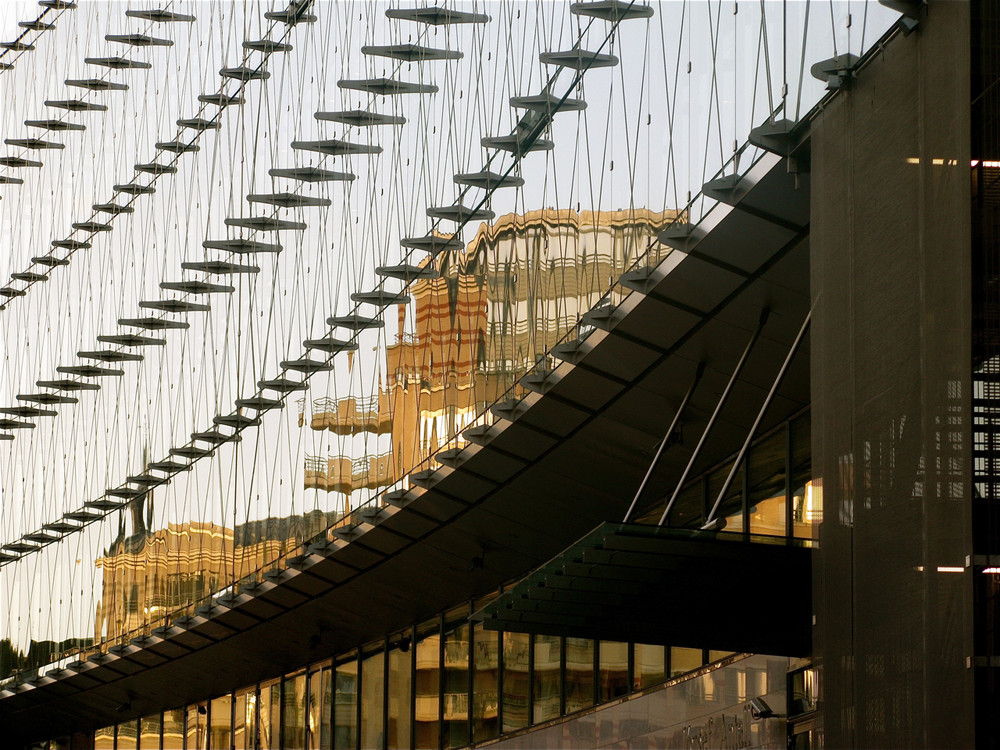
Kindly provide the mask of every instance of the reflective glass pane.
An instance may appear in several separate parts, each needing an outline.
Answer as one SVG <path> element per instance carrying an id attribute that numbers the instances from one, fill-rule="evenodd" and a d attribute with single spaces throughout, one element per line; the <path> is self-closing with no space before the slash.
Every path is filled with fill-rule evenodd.
<path id="1" fill-rule="evenodd" d="M 335 701 L 334 712 L 335 716 L 334 745 L 338 750 L 355 748 L 357 740 L 358 670 L 357 658 L 353 657 L 337 665 L 335 669 Z"/>
<path id="2" fill-rule="evenodd" d="M 361 750 L 380 750 L 383 743 L 383 703 L 385 694 L 384 675 L 384 651 L 379 651 L 373 654 L 365 656 L 362 663 L 361 698 Z"/>
<path id="3" fill-rule="evenodd" d="M 414 652 L 408 636 L 406 636 L 389 651 L 389 672 L 387 746 L 390 750 L 400 750 L 411 747 L 410 735 L 412 722 L 411 699 L 411 671 Z"/>
<path id="4" fill-rule="evenodd" d="M 640 690 L 665 681 L 665 647 L 660 645 L 640 644 L 634 644 L 634 664 L 633 689 Z"/>
<path id="5" fill-rule="evenodd" d="M 530 638 L 528 634 L 505 632 L 503 638 L 504 669 L 503 678 L 503 730 L 507 732 L 528 726 L 529 720 L 530 681 Z"/>
<path id="6" fill-rule="evenodd" d="M 795 537 L 813 539 L 818 537 L 818 527 L 823 517 L 821 486 L 812 484 L 811 455 L 811 423 L 810 414 L 806 413 L 793 421 L 790 426 L 791 432 L 791 474 L 793 533 Z"/>
<path id="7" fill-rule="evenodd" d="M 670 652 L 670 676 L 674 677 L 694 670 L 703 666 L 703 653 L 701 649 L 686 648 L 678 647 L 671 647 Z"/>
<path id="8" fill-rule="evenodd" d="M 478 742 L 497 737 L 499 732 L 498 717 L 498 698 L 499 640 L 497 632 L 488 630 L 477 624 L 473 629 L 473 645 L 474 649 L 472 721 L 473 741 Z"/>
<path id="9" fill-rule="evenodd" d="M 97 730 L 95 734 L 94 745 L 95 750 L 114 750 L 115 727 L 111 726 Z"/>
<path id="10" fill-rule="evenodd" d="M 207 750 L 208 735 L 207 718 L 207 704 L 202 703 L 192 705 L 187 707 L 186 731 L 186 750 Z"/>
<path id="11" fill-rule="evenodd" d="M 280 716 L 280 701 L 281 689 L 280 680 L 274 680 L 260 685 L 258 703 L 258 722 L 259 744 L 260 750 L 279 750 Z"/>
<path id="12" fill-rule="evenodd" d="M 715 662 L 733 655 L 737 652 L 714 650 L 710 650 L 708 653 L 708 658 L 709 662 Z"/>
<path id="13" fill-rule="evenodd" d="M 214 750 L 226 750 L 232 746 L 233 739 L 232 732 L 232 713 L 233 707 L 231 694 L 212 699 L 210 707 L 210 747 Z"/>
<path id="14" fill-rule="evenodd" d="M 254 746 L 256 723 L 256 693 L 255 688 L 237 693 L 235 697 L 233 733 L 233 739 L 235 750 L 252 750 Z"/>
<path id="15" fill-rule="evenodd" d="M 567 714 L 592 706 L 594 702 L 594 643 L 593 639 L 565 638 L 565 645 L 566 654 L 565 661 L 565 710 Z"/>
<path id="16" fill-rule="evenodd" d="M 286 750 L 305 750 L 306 700 L 306 675 L 303 673 L 293 677 L 285 679 L 283 687 L 283 702 L 284 700 L 282 747 Z"/>
<path id="17" fill-rule="evenodd" d="M 721 504 L 715 514 L 716 518 L 721 517 L 726 519 L 725 531 L 744 531 L 743 514 L 743 469 L 741 465 L 735 474 L 722 498 Z M 706 514 L 717 501 L 723 489 L 726 485 L 726 481 L 732 468 L 732 462 L 708 474 L 707 483 Z"/>
<path id="18" fill-rule="evenodd" d="M 309 750 L 329 750 L 330 731 L 329 722 L 329 711 L 331 704 L 331 696 L 327 691 L 331 689 L 331 671 L 328 667 L 321 670 L 312 671 L 309 676 L 309 703 L 306 720 L 306 740 Z"/>
<path id="19" fill-rule="evenodd" d="M 323 709 L 320 724 L 320 739 L 319 750 L 331 750 L 333 743 L 332 708 L 334 704 L 334 677 L 333 670 L 329 668 L 324 668 L 322 673 L 323 695 Z"/>
<path id="20" fill-rule="evenodd" d="M 559 716 L 561 699 L 561 638 L 557 636 L 535 635 L 534 640 L 533 687 L 533 723 L 540 723 Z"/>
<path id="21" fill-rule="evenodd" d="M 120 750 L 137 750 L 138 742 L 138 720 L 132 720 L 118 724 L 116 738 L 116 747 Z"/>
<path id="22" fill-rule="evenodd" d="M 784 536 L 786 532 L 786 461 L 787 435 L 785 430 L 781 429 L 765 438 L 752 447 L 747 456 L 749 491 L 750 532 L 755 533 Z"/>
<path id="23" fill-rule="evenodd" d="M 629 644 L 620 642 L 601 641 L 599 647 L 598 696 L 600 701 L 608 701 L 626 694 L 629 690 L 628 671 Z"/>
<path id="24" fill-rule="evenodd" d="M 142 718 L 140 721 L 140 750 L 159 750 L 160 746 L 160 737 L 162 717 L 159 713 L 154 715 Z"/>
<path id="25" fill-rule="evenodd" d="M 414 724 L 414 744 L 416 748 L 438 748 L 440 744 L 439 734 L 440 730 L 439 717 L 441 675 L 440 670 L 440 637 L 433 625 L 426 630 L 418 630 L 418 639 L 416 647 L 416 670 Z"/>
<path id="26" fill-rule="evenodd" d="M 469 641 L 470 629 L 468 623 L 451 625 L 446 627 L 444 643 L 444 705 L 443 711 L 444 729 L 444 742 L 446 747 L 460 747 L 469 744 Z"/>
<path id="27" fill-rule="evenodd" d="M 184 750 L 184 733 L 185 711 L 183 708 L 166 710 L 163 717 L 163 750 Z"/>

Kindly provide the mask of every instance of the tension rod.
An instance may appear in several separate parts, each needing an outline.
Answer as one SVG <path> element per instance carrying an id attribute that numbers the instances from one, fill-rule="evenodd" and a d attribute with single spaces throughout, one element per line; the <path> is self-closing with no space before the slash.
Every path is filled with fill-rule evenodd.
<path id="1" fill-rule="evenodd" d="M 760 335 L 770 313 L 769 309 L 763 309 L 759 321 L 718 402 L 671 496 L 657 525 L 662 526 L 665 522 L 709 434 L 729 395 Z"/>
<path id="2" fill-rule="evenodd" d="M 811 310 L 810 310 L 789 350 L 787 355 L 759 411 L 755 421 L 750 429 L 744 442 L 702 528 L 707 529 L 714 524 L 716 514 L 742 462 L 772 400 L 781 384 L 805 334 L 810 324 L 811 318 Z"/>
<path id="3" fill-rule="evenodd" d="M 693 380 L 678 408 L 663 439 L 660 443 L 649 467 L 623 519 L 623 523 L 628 523 L 633 512 L 652 475 L 659 463 L 660 459 L 677 427 L 691 397 L 705 369 L 704 363 L 699 363 Z"/>

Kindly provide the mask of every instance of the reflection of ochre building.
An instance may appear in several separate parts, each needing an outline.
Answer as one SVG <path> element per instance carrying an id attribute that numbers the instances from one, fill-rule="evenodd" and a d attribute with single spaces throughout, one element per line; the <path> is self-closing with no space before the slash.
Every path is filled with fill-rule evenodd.
<path id="1" fill-rule="evenodd" d="M 491 225 L 483 224 L 463 251 L 441 253 L 434 261 L 440 276 L 414 281 L 409 290 L 413 300 L 413 332 L 405 331 L 406 307 L 399 306 L 399 339 L 386 350 L 386 384 L 373 399 L 316 399 L 310 408 L 312 429 L 328 429 L 342 435 L 365 431 L 392 435 L 390 455 L 373 457 L 374 466 L 360 465 L 346 457 L 310 457 L 306 462 L 305 487 L 346 492 L 389 485 L 470 425 L 478 413 L 497 400 L 545 356 L 545 352 L 569 332 L 584 312 L 594 307 L 630 264 L 656 242 L 656 235 L 678 215 L 675 211 L 653 212 L 645 209 L 599 212 L 545 209 L 522 214 L 507 214 Z"/>
<path id="2" fill-rule="evenodd" d="M 102 571 L 102 594 L 95 611 L 95 637 L 97 641 L 110 640 L 139 628 L 187 605 L 198 602 L 229 583 L 253 573 L 323 529 L 336 519 L 330 514 L 312 512 L 298 517 L 272 518 L 237 526 L 235 530 L 220 525 L 192 521 L 149 532 L 143 530 L 129 537 L 120 536 L 95 563 Z"/>

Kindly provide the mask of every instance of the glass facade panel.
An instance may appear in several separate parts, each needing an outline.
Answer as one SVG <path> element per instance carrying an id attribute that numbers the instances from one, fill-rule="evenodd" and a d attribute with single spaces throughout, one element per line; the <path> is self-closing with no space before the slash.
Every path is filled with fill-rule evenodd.
<path id="1" fill-rule="evenodd" d="M 209 717 L 210 723 L 210 747 L 214 750 L 223 750 L 231 747 L 233 741 L 232 728 L 233 724 L 232 715 L 233 706 L 231 694 L 216 698 L 211 701 Z"/>
<path id="2" fill-rule="evenodd" d="M 364 656 L 362 663 L 361 690 L 361 725 L 360 730 L 361 750 L 381 750 L 384 738 L 383 716 L 385 691 L 384 667 L 385 663 L 384 651 L 380 651 Z"/>
<path id="3" fill-rule="evenodd" d="M 184 750 L 184 740 L 185 710 L 182 708 L 166 710 L 163 717 L 163 737 L 162 744 L 163 750 Z"/>
<path id="4" fill-rule="evenodd" d="M 414 725 L 414 747 L 419 748 L 438 748 L 440 744 L 440 731 L 439 716 L 441 677 L 440 664 L 441 654 L 440 650 L 441 642 L 435 623 L 419 630 L 416 648 L 416 671 Z"/>
<path id="5" fill-rule="evenodd" d="M 743 467 L 741 466 L 737 471 L 730 483 L 723 497 L 722 502 L 715 515 L 726 519 L 725 531 L 734 532 L 745 531 L 743 513 Z M 722 467 L 709 473 L 707 479 L 707 492 L 705 511 L 707 514 L 719 498 L 720 493 L 725 485 L 733 464 L 729 462 Z"/>
<path id="6" fill-rule="evenodd" d="M 111 726 L 97 730 L 95 734 L 94 745 L 95 750 L 114 750 L 115 734 L 115 727 Z"/>
<path id="7" fill-rule="evenodd" d="M 283 707 L 282 720 L 283 724 L 282 745 L 283 750 L 306 750 L 305 739 L 306 715 L 306 675 L 304 673 L 285 679 L 283 689 Z"/>
<path id="8" fill-rule="evenodd" d="M 531 637 L 526 634 L 508 632 L 503 634 L 503 728 L 505 732 L 514 730 L 528 726 L 530 719 L 529 712 L 531 669 L 530 659 Z"/>
<path id="9" fill-rule="evenodd" d="M 571 638 L 565 638 L 565 713 L 571 713 L 593 706 L 595 697 L 594 666 L 595 647 L 593 639 Z"/>
<path id="10" fill-rule="evenodd" d="M 138 742 L 138 720 L 132 720 L 118 724 L 116 734 L 116 748 L 123 750 L 137 750 Z"/>
<path id="11" fill-rule="evenodd" d="M 234 700 L 233 747 L 237 750 L 252 750 L 255 746 L 257 697 L 255 689 L 237 693 Z"/>
<path id="12" fill-rule="evenodd" d="M 411 678 L 414 650 L 411 646 L 409 636 L 396 640 L 396 645 L 389 650 L 389 672 L 387 718 L 387 749 L 392 750 L 403 750 L 411 747 L 412 712 L 411 708 L 412 682 Z"/>
<path id="13" fill-rule="evenodd" d="M 633 667 L 634 671 L 632 685 L 634 690 L 640 690 L 663 682 L 666 678 L 665 669 L 666 650 L 664 646 L 645 644 L 633 644 Z"/>
<path id="14" fill-rule="evenodd" d="M 599 645 L 598 698 L 602 703 L 629 693 L 629 643 L 601 641 Z"/>
<path id="15" fill-rule="evenodd" d="M 785 429 L 779 429 L 753 446 L 747 455 L 748 477 L 748 501 L 751 533 L 785 536 L 786 529 L 787 433 Z"/>
<path id="16" fill-rule="evenodd" d="M 539 723 L 558 717 L 561 710 L 562 680 L 562 639 L 557 636 L 535 635 L 533 639 L 533 667 L 532 671 L 533 689 L 533 709 L 532 722 Z M 505 652 L 506 654 L 506 640 L 511 634 L 504 633 Z"/>
<path id="17" fill-rule="evenodd" d="M 714 662 L 726 658 L 735 654 L 736 652 L 729 651 L 713 650 L 708 651 L 708 662 Z"/>
<path id="18" fill-rule="evenodd" d="M 670 652 L 670 676 L 674 677 L 699 668 L 704 665 L 703 655 L 703 651 L 700 649 L 677 647 L 671 647 Z"/>
<path id="19" fill-rule="evenodd" d="M 309 704 L 306 722 L 306 744 L 310 750 L 331 750 L 331 726 L 330 713 L 332 702 L 332 671 L 328 666 L 311 672 L 309 676 Z"/>
<path id="20" fill-rule="evenodd" d="M 357 657 L 353 655 L 349 658 L 335 666 L 334 723 L 334 734 L 333 739 L 334 747 L 338 750 L 353 750 L 357 743 L 358 667 Z"/>
<path id="21" fill-rule="evenodd" d="M 207 750 L 208 744 L 207 703 L 199 703 L 187 707 L 186 730 L 186 750 Z"/>
<path id="22" fill-rule="evenodd" d="M 280 750 L 280 716 L 281 684 L 279 679 L 260 684 L 258 699 L 258 728 L 259 750 Z"/>
<path id="23" fill-rule="evenodd" d="M 499 733 L 498 712 L 499 642 L 498 632 L 488 630 L 477 624 L 473 629 L 474 662 L 473 685 L 472 722 L 473 742 L 480 742 L 497 737 Z"/>
<path id="24" fill-rule="evenodd" d="M 444 640 L 444 679 L 443 688 L 444 694 L 443 721 L 444 741 L 445 747 L 459 747 L 469 744 L 469 646 L 470 628 L 465 619 L 468 615 L 467 609 L 463 607 L 461 624 L 455 623 L 446 626 Z"/>
<path id="25" fill-rule="evenodd" d="M 140 750 L 159 750 L 160 746 L 160 737 L 162 722 L 162 717 L 159 713 L 150 716 L 144 717 L 140 720 Z"/>
<path id="26" fill-rule="evenodd" d="M 811 457 L 811 418 L 808 412 L 793 420 L 790 425 L 791 435 L 791 480 L 793 535 L 799 538 L 818 539 L 818 527 L 823 518 L 822 494 L 812 482 Z"/>

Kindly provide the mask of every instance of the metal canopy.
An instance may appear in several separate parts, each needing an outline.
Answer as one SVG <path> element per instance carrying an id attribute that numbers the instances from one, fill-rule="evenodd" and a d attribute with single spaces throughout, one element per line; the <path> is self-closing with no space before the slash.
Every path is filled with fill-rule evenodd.
<path id="1" fill-rule="evenodd" d="M 544 385 L 508 409 L 495 424 L 468 432 L 469 445 L 448 454 L 447 465 L 419 472 L 419 486 L 385 495 L 386 507 L 359 509 L 329 542 L 303 550 L 255 585 L 214 599 L 212 605 L 129 643 L 119 652 L 0 691 L 0 709 L 23 740 L 105 725 L 243 687 L 381 637 L 532 571 L 603 522 L 622 517 L 699 365 L 705 373 L 685 412 L 684 439 L 666 450 L 650 486 L 667 494 L 692 454 L 692 437 L 701 433 L 763 308 L 772 314 L 693 470 L 697 474 L 737 451 L 809 308 L 808 175 L 790 176 L 782 159 L 767 153 L 742 177 L 735 205 L 717 204 L 662 263 L 642 274 L 642 287 L 625 298 L 544 380 Z M 581 635 L 646 641 L 705 642 L 715 648 L 780 653 L 806 650 L 804 635 L 787 643 L 775 630 L 751 625 L 791 604 L 771 600 L 787 596 L 789 575 L 804 566 L 771 564 L 782 573 L 732 585 L 759 552 L 748 551 L 719 578 L 706 577 L 687 597 L 657 595 L 647 608 L 629 612 L 629 632 L 601 631 L 590 595 L 547 604 L 549 620 L 562 615 L 564 633 L 576 624 Z M 808 348 L 804 346 L 772 403 L 763 431 L 809 404 Z M 664 531 L 650 533 L 681 551 L 672 556 L 695 571 L 723 545 L 675 539 Z M 620 576 L 601 583 L 604 588 L 640 593 Z M 715 614 L 713 630 L 707 630 L 710 616 L 689 617 L 695 604 Z M 598 563 L 581 562 L 579 588 Z M 637 579 L 658 585 L 656 566 Z M 782 561 L 802 550 L 777 550 Z M 686 638 L 686 621 L 702 623 Z"/>
<path id="2" fill-rule="evenodd" d="M 811 648 L 811 550 L 806 541 L 724 532 L 698 532 L 645 525 L 604 523 L 511 588 L 472 618 L 483 622 L 486 629 L 793 656 L 807 655 Z"/>

